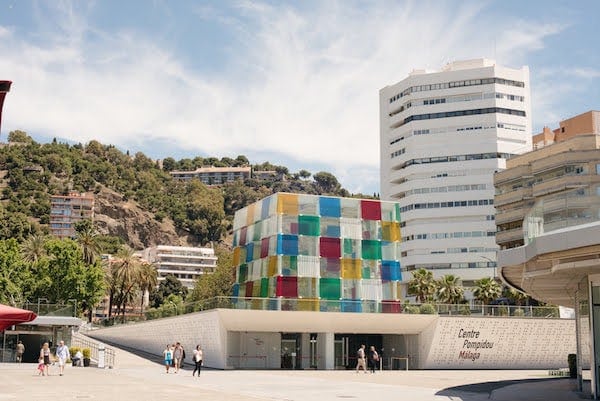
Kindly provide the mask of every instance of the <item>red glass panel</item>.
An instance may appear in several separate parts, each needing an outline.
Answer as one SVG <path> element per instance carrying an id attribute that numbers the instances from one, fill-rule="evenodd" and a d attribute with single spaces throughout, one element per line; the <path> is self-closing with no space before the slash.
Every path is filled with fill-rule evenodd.
<path id="1" fill-rule="evenodd" d="M 245 226 L 240 229 L 240 234 L 239 245 L 246 245 L 247 229 L 247 227 Z"/>
<path id="2" fill-rule="evenodd" d="M 381 206 L 380 202 L 376 201 L 365 200 L 361 200 L 361 213 L 362 219 L 367 220 L 381 220 Z"/>
<path id="3" fill-rule="evenodd" d="M 245 293 L 247 298 L 252 297 L 253 286 L 253 282 L 252 281 L 248 281 L 247 283 L 246 281 L 246 291 Z"/>
<path id="4" fill-rule="evenodd" d="M 320 256 L 328 258 L 340 258 L 341 254 L 341 247 L 340 238 L 320 237 Z"/>
<path id="5" fill-rule="evenodd" d="M 288 297 L 293 298 L 298 298 L 297 281 L 297 277 L 285 276 L 278 276 L 277 279 L 276 292 L 276 296 Z"/>
<path id="6" fill-rule="evenodd" d="M 269 238 L 263 238 L 261 241 L 261 250 L 260 257 L 261 259 L 267 257 L 269 253 Z"/>

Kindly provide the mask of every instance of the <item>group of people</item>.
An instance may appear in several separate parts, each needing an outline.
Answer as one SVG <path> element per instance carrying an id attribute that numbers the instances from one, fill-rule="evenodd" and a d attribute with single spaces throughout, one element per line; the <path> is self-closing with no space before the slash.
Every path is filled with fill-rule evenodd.
<path id="1" fill-rule="evenodd" d="M 373 374 L 379 365 L 380 357 L 376 350 L 374 346 L 370 346 L 370 347 L 367 353 L 366 349 L 366 345 L 362 344 L 357 352 L 357 358 L 356 373 L 359 373 L 361 366 L 366 374 L 368 368 Z"/>
<path id="2" fill-rule="evenodd" d="M 51 357 L 52 356 L 49 344 L 48 342 L 44 342 L 40 351 L 39 358 L 39 363 L 37 368 L 38 372 L 38 375 L 45 376 L 49 376 L 49 366 L 52 364 Z M 71 359 L 69 348 L 65 345 L 64 341 L 61 340 L 58 347 L 56 349 L 56 356 L 59 368 L 59 375 L 62 376 L 64 375 L 64 368 L 67 360 Z"/>
<path id="3" fill-rule="evenodd" d="M 171 368 L 174 368 L 174 373 L 178 373 L 184 362 L 183 362 L 186 356 L 184 347 L 179 341 L 174 344 L 167 344 L 165 349 L 163 352 L 164 362 L 167 375 Z M 203 360 L 203 352 L 199 344 L 193 352 L 193 358 L 194 367 L 193 376 L 195 376 L 197 371 L 199 378 Z"/>

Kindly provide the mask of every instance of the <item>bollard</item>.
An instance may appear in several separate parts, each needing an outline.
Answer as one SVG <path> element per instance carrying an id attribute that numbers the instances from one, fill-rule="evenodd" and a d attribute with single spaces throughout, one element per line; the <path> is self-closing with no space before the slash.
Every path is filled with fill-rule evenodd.
<path id="1" fill-rule="evenodd" d="M 105 368 L 105 345 L 103 344 L 99 344 L 98 349 L 98 368 Z"/>

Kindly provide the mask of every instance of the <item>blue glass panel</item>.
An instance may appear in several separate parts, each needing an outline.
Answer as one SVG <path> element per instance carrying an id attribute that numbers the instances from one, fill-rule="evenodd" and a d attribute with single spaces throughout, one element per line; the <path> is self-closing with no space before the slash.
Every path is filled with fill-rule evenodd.
<path id="1" fill-rule="evenodd" d="M 362 312 L 362 306 L 361 301 L 357 300 L 342 300 L 341 303 L 341 308 L 342 312 Z"/>
<path id="2" fill-rule="evenodd" d="M 401 280 L 400 261 L 393 261 L 383 260 L 381 266 L 381 276 L 382 280 L 396 281 Z"/>
<path id="3" fill-rule="evenodd" d="M 287 255 L 298 256 L 298 236 L 294 235 L 286 234 L 278 234 L 277 241 L 277 255 Z"/>
<path id="4" fill-rule="evenodd" d="M 319 208 L 321 216 L 336 217 L 341 217 L 341 211 L 340 198 L 336 198 L 326 197 L 321 196 L 319 199 Z"/>
<path id="5" fill-rule="evenodd" d="M 263 199 L 261 203 L 262 203 L 261 216 L 261 220 L 264 220 L 269 217 L 269 210 L 271 199 L 271 197 L 266 197 L 268 198 Z"/>
<path id="6" fill-rule="evenodd" d="M 233 297 L 238 297 L 239 295 L 239 284 L 237 283 L 236 282 L 233 286 Z"/>
<path id="7" fill-rule="evenodd" d="M 246 244 L 246 262 L 249 262 L 253 260 L 254 245 L 252 242 L 248 242 L 250 243 Z"/>

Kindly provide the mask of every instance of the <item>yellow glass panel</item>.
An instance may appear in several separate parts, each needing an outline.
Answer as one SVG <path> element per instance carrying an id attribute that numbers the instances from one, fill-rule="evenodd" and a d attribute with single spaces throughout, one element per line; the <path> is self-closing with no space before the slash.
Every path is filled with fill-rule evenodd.
<path id="1" fill-rule="evenodd" d="M 361 270 L 362 264 L 360 259 L 342 259 L 341 271 L 341 277 L 345 279 L 361 279 Z"/>
<path id="2" fill-rule="evenodd" d="M 256 203 L 254 203 L 247 206 L 246 225 L 247 226 L 249 226 L 253 224 L 254 222 L 254 215 L 255 211 Z"/>
<path id="3" fill-rule="evenodd" d="M 280 214 L 289 215 L 298 215 L 298 208 L 299 210 L 298 201 L 298 194 L 293 194 L 279 193 L 278 196 L 277 212 Z"/>
<path id="4" fill-rule="evenodd" d="M 233 251 L 232 262 L 233 266 L 237 266 L 240 265 L 240 258 L 241 248 L 239 247 L 235 247 Z"/>
<path id="5" fill-rule="evenodd" d="M 398 222 L 382 221 L 382 234 L 383 240 L 388 241 L 400 241 L 401 238 L 400 233 L 400 226 Z"/>
<path id="6" fill-rule="evenodd" d="M 268 267 L 267 272 L 267 276 L 270 277 L 276 276 L 278 272 L 278 257 L 276 256 L 269 256 Z"/>
<path id="7" fill-rule="evenodd" d="M 319 311 L 319 301 L 320 300 L 316 299 L 302 298 L 304 299 L 298 299 L 297 310 L 300 311 Z"/>
<path id="8" fill-rule="evenodd" d="M 255 297 L 260 297 L 261 287 L 261 281 L 259 280 L 255 280 L 254 282 L 253 280 L 252 296 Z"/>

